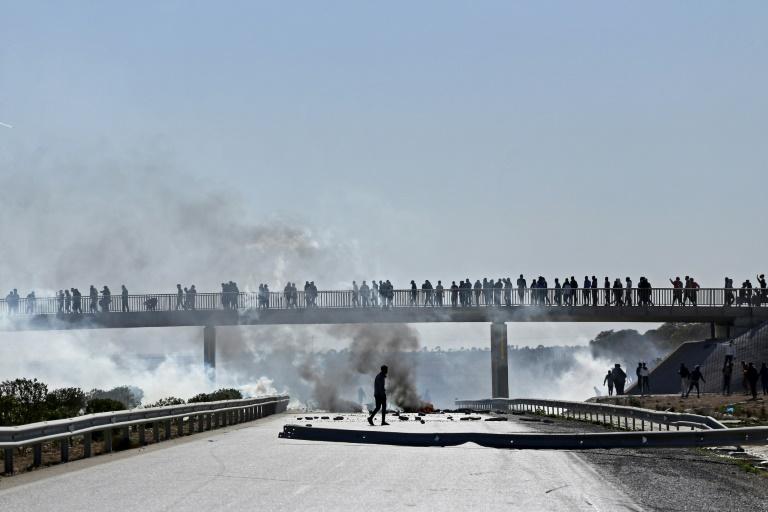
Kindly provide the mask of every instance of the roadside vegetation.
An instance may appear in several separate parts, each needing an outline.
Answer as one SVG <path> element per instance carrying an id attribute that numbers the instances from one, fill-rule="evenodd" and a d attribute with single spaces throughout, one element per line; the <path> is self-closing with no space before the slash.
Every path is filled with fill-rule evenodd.
<path id="1" fill-rule="evenodd" d="M 143 392 L 138 388 L 130 386 L 119 386 L 109 390 L 93 389 L 86 392 L 79 388 L 71 387 L 49 390 L 48 385 L 36 379 L 19 379 L 0 381 L 0 426 L 13 426 L 74 417 L 86 414 L 124 410 L 139 407 L 156 407 L 223 400 L 242 399 L 242 393 L 236 389 L 220 389 L 211 393 L 201 393 L 186 400 L 175 397 L 166 397 L 152 403 L 142 405 Z"/>

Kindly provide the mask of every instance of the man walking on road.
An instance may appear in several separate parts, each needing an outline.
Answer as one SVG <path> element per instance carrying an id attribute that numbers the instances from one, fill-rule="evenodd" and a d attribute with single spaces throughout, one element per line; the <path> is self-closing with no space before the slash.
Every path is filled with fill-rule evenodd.
<path id="1" fill-rule="evenodd" d="M 381 408 L 381 416 L 382 418 L 381 425 L 384 426 L 390 425 L 385 421 L 386 409 L 386 401 L 385 380 L 387 375 L 388 369 L 387 365 L 382 365 L 380 373 L 375 377 L 374 388 L 375 408 L 368 417 L 368 422 L 372 427 L 374 424 L 373 419 L 379 410 Z"/>

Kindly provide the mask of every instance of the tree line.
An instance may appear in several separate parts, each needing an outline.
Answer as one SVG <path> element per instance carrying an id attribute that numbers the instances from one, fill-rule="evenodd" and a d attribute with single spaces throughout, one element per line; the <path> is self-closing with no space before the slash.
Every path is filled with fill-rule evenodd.
<path id="1" fill-rule="evenodd" d="M 109 390 L 93 389 L 87 392 L 77 387 L 68 387 L 49 390 L 47 384 L 36 379 L 18 378 L 0 382 L 0 426 L 12 426 L 74 417 L 85 414 L 124 410 L 138 407 L 142 404 L 143 391 L 135 386 L 119 386 Z M 143 407 L 160 407 L 190 403 L 237 399 L 243 398 L 239 389 L 225 388 L 209 393 L 201 393 L 186 400 L 175 397 L 166 397 L 155 402 L 143 405 Z"/>

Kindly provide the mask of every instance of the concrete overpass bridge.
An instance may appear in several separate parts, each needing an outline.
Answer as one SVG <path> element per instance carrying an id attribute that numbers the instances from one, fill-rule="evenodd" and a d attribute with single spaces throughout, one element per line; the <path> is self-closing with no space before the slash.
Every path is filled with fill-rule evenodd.
<path id="1" fill-rule="evenodd" d="M 191 297 L 174 294 L 115 295 L 105 304 L 102 297 L 92 304 L 90 297 L 82 297 L 79 308 L 59 297 L 51 297 L 0 301 L 0 330 L 11 331 L 203 326 L 203 360 L 206 367 L 215 368 L 216 326 L 395 323 L 478 322 L 490 324 L 493 397 L 508 397 L 507 322 L 698 322 L 711 324 L 711 338 L 726 338 L 739 334 L 768 319 L 768 299 L 759 289 L 747 294 L 739 290 L 716 288 L 699 289 L 694 291 L 666 288 L 642 289 L 579 289 L 567 295 L 560 289 L 506 289 L 467 292 L 464 300 L 451 290 L 440 293 L 433 290 L 393 290 L 388 297 L 363 297 L 350 290 L 319 291 L 312 294 L 299 291 L 294 296 L 276 292 L 198 293 Z"/>

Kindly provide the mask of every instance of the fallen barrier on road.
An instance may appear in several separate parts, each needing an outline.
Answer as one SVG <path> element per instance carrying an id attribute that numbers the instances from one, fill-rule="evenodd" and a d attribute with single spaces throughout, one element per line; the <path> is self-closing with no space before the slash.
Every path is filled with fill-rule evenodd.
<path id="1" fill-rule="evenodd" d="M 505 413 L 517 413 L 524 412 L 554 416 L 560 416 L 570 419 L 602 423 L 620 429 L 646 431 L 646 426 L 650 431 L 662 429 L 663 425 L 668 432 L 671 428 L 678 430 L 682 427 L 693 429 L 726 429 L 727 427 L 712 417 L 693 414 L 651 410 L 642 408 L 609 404 L 543 399 L 498 399 L 466 400 L 455 400 L 457 407 L 478 411 L 499 411 Z"/>
<path id="2" fill-rule="evenodd" d="M 82 438 L 83 458 L 92 457 L 93 433 L 101 432 L 104 439 L 104 453 L 112 452 L 114 430 L 120 430 L 122 440 L 129 440 L 131 427 L 137 430 L 140 445 L 146 444 L 146 428 L 151 425 L 151 435 L 155 443 L 161 440 L 161 428 L 163 433 L 162 440 L 170 440 L 174 424 L 177 437 L 184 435 L 186 429 L 187 435 L 254 420 L 286 410 L 290 398 L 286 395 L 199 403 L 92 414 L 78 417 L 11 427 L 0 427 L 0 447 L 4 461 L 4 474 L 9 475 L 14 473 L 14 450 L 31 446 L 33 450 L 33 467 L 42 466 L 42 444 L 53 442 L 59 444 L 60 462 L 69 462 L 70 450 L 74 438 Z"/>
<path id="3" fill-rule="evenodd" d="M 363 444 L 373 444 L 420 447 L 442 447 L 473 443 L 490 448 L 567 450 L 633 448 L 680 448 L 768 444 L 768 427 L 748 427 L 720 430 L 632 432 L 576 433 L 571 434 L 525 433 L 506 434 L 500 433 L 458 432 L 407 433 L 382 430 L 356 430 L 308 427 L 296 425 L 285 425 L 278 437 L 286 439 Z"/>

